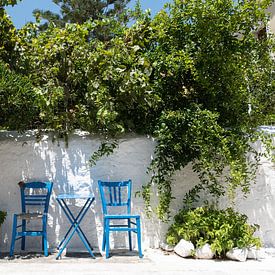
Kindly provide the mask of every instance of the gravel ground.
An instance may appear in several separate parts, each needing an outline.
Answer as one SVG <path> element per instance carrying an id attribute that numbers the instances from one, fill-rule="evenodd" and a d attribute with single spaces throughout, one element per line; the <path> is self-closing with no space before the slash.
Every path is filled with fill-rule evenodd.
<path id="1" fill-rule="evenodd" d="M 245 262 L 239 262 L 227 260 L 209 260 L 185 259 L 178 256 L 173 253 L 169 253 L 159 250 L 149 250 L 144 252 L 144 259 L 139 259 L 136 252 L 117 251 L 113 253 L 109 259 L 106 259 L 96 252 L 96 259 L 92 259 L 85 253 L 68 253 L 59 260 L 55 260 L 56 254 L 53 254 L 47 257 L 37 253 L 32 253 L 17 255 L 11 259 L 5 255 L 1 255 L 0 260 L 0 275 L 27 275 L 37 274 L 41 275 L 58 274 L 64 274 L 68 275 L 75 274 L 85 275 L 96 274 L 184 274 L 193 274 L 228 275 L 235 274 L 250 275 L 275 275 L 275 250 L 266 250 L 264 259 L 258 260 L 248 260 Z"/>

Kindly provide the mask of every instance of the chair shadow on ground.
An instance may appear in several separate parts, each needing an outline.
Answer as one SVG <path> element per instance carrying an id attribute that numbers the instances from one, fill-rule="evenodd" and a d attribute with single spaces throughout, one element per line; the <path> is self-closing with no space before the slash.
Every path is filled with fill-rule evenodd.
<path id="1" fill-rule="evenodd" d="M 0 253 L 0 260 L 25 260 L 36 259 L 45 258 L 44 254 L 41 250 L 41 252 L 29 252 L 15 253 L 14 256 L 11 257 L 9 256 L 9 252 Z M 49 256 L 53 254 L 49 253 Z"/>
<path id="2" fill-rule="evenodd" d="M 138 251 L 130 251 L 126 249 L 113 249 L 110 254 L 110 259 L 113 255 L 113 257 L 137 257 L 138 255 Z M 68 252 L 70 251 L 66 252 L 65 257 L 76 258 L 87 258 L 91 257 L 89 253 L 87 252 Z M 98 258 L 104 257 L 105 259 L 104 255 L 99 252 L 94 252 L 95 257 Z"/>

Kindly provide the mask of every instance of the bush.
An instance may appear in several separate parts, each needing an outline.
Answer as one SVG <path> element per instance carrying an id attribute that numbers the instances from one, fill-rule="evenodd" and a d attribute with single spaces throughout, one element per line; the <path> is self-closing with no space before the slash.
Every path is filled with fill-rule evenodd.
<path id="1" fill-rule="evenodd" d="M 4 221 L 6 217 L 7 213 L 3 211 L 0 211 L 0 225 L 3 224 Z"/>
<path id="2" fill-rule="evenodd" d="M 254 246 L 258 248 L 261 246 L 261 240 L 257 237 L 253 236 L 254 232 L 260 227 L 256 224 L 250 225 L 247 222 L 247 216 L 239 213 L 230 208 L 223 210 L 219 210 L 208 206 L 207 206 L 189 210 L 182 209 L 174 218 L 174 222 L 170 227 L 167 234 L 167 243 L 174 245 L 178 243 L 182 239 L 192 242 L 196 248 L 201 247 L 206 243 L 210 244 L 212 250 L 216 256 L 225 256 L 226 252 L 234 247 L 245 248 Z"/>

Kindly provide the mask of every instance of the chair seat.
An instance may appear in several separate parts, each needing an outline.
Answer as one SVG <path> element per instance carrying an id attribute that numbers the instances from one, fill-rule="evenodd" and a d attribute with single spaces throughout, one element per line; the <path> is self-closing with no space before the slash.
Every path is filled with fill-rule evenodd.
<path id="1" fill-rule="evenodd" d="M 42 213 L 19 213 L 21 214 L 17 214 L 17 218 L 23 220 L 38 220 L 43 218 L 44 214 Z"/>
<path id="2" fill-rule="evenodd" d="M 17 232 L 17 236 L 22 236 L 20 237 L 29 236 L 41 236 L 45 235 L 45 232 L 41 231 L 26 231 L 22 232 Z"/>
<path id="3" fill-rule="evenodd" d="M 140 218 L 140 215 L 124 214 L 123 215 L 121 214 L 117 215 L 104 215 L 104 218 L 107 219 L 136 219 Z"/>

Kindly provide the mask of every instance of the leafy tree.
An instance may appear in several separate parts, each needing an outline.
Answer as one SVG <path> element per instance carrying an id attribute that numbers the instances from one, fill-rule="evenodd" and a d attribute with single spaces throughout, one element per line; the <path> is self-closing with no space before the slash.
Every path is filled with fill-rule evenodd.
<path id="1" fill-rule="evenodd" d="M 149 124 L 151 116 L 149 112 L 144 112 L 144 108 L 152 108 L 157 99 L 150 89 L 149 77 L 151 72 L 150 65 L 141 54 L 138 46 L 134 46 L 130 39 L 127 43 L 125 36 L 131 35 L 131 31 L 126 28 L 124 33 L 107 43 L 96 40 L 89 42 L 87 38 L 89 34 L 97 25 L 88 22 L 83 25 L 67 24 L 62 30 L 51 25 L 45 32 L 38 32 L 38 24 L 30 24 L 22 28 L 19 33 L 19 37 L 21 48 L 21 58 L 18 64 L 19 69 L 24 71 L 33 81 L 40 100 L 40 111 L 41 128 L 48 128 L 56 130 L 59 134 L 67 136 L 70 131 L 77 128 L 108 135 L 114 135 L 130 131 L 141 131 L 145 117 Z M 97 24 L 102 24 L 99 20 Z"/>
<path id="2" fill-rule="evenodd" d="M 119 18 L 124 11 L 129 0 L 92 0 L 53 0 L 53 2 L 60 7 L 60 14 L 48 10 L 46 11 L 40 10 L 38 9 L 34 10 L 34 14 L 39 14 L 42 18 L 48 21 L 40 27 L 43 29 L 47 28 L 50 21 L 59 27 L 64 27 L 66 23 L 75 23 L 82 24 L 88 20 L 96 20 L 101 19 L 104 17 L 115 17 Z"/>
<path id="3" fill-rule="evenodd" d="M 86 59 L 89 55 L 88 50 L 91 45 L 88 42 L 89 27 L 76 24 L 68 24 L 63 29 L 55 27 L 51 24 L 45 32 L 39 32 L 39 25 L 31 23 L 22 28 L 18 33 L 21 49 L 21 57 L 18 63 L 18 69 L 28 75 L 32 80 L 34 85 L 36 86 L 35 93 L 38 99 L 38 105 L 40 112 L 39 117 L 40 123 L 40 128 L 55 130 L 59 135 L 65 136 L 74 129 L 80 127 L 75 118 L 76 106 L 78 102 L 82 100 L 84 94 L 87 88 L 87 78 L 85 78 L 86 64 Z"/>

